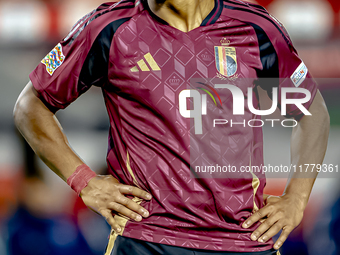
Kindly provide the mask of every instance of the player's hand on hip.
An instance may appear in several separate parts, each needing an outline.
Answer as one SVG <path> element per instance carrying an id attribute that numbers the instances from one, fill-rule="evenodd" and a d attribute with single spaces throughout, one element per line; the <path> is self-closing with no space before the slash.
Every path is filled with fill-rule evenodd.
<path id="1" fill-rule="evenodd" d="M 81 197 L 84 202 L 89 208 L 98 213 L 101 214 L 115 231 L 120 232 L 121 228 L 117 222 L 115 221 L 113 216 L 118 213 L 136 221 L 141 221 L 143 217 L 148 217 L 149 213 L 147 210 L 135 202 L 125 196 L 126 195 L 130 195 L 144 199 L 149 200 L 152 198 L 149 193 L 136 187 L 119 183 L 117 179 L 110 175 L 100 175 L 90 180 L 86 188 L 81 191 Z"/>
<path id="2" fill-rule="evenodd" d="M 279 197 L 273 196 L 269 196 L 265 202 L 265 206 L 256 212 L 252 215 L 243 223 L 242 227 L 247 228 L 251 227 L 255 223 L 259 221 L 261 222 L 261 225 L 252 233 L 251 238 L 252 240 L 262 242 L 266 242 L 275 235 L 282 229 L 282 233 L 274 245 L 274 249 L 279 249 L 286 240 L 289 234 L 299 225 L 302 220 L 303 216 L 304 207 L 298 197 L 291 195 L 287 194 Z"/>

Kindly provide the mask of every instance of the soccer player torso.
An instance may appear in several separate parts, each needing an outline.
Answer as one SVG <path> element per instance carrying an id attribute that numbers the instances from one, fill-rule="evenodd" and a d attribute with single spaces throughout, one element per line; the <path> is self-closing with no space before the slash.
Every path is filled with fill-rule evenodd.
<path id="1" fill-rule="evenodd" d="M 256 80 L 262 77 L 282 77 L 284 81 L 270 86 L 306 87 L 315 95 L 315 85 L 299 81 L 308 74 L 294 75 L 299 68 L 304 67 L 283 28 L 261 7 L 236 1 L 215 0 L 215 7 L 198 28 L 186 33 L 170 26 L 148 10 L 147 1 L 126 1 L 104 4 L 78 22 L 67 37 L 52 50 L 30 76 L 39 96 L 51 111 L 64 108 L 93 85 L 101 86 L 110 119 L 109 147 L 107 158 L 109 172 L 122 183 L 137 186 L 151 193 L 154 197 L 150 202 L 133 198 L 150 212 L 150 216 L 138 223 L 115 215 L 119 223 L 125 226 L 122 235 L 148 241 L 191 248 L 245 252 L 263 251 L 271 248 L 273 242 L 261 243 L 251 241 L 250 234 L 258 225 L 246 230 L 240 227 L 244 220 L 263 205 L 263 190 L 266 178 L 262 172 L 242 171 L 247 167 L 263 165 L 262 127 L 256 127 L 260 119 L 248 106 L 249 97 L 255 110 L 259 108 Z M 298 109 L 291 106 L 286 115 L 295 117 L 302 115 Z M 289 78 L 292 74 L 300 80 L 291 82 Z M 270 92 L 271 87 L 263 87 Z"/>
<path id="2" fill-rule="evenodd" d="M 254 87 L 252 81 L 257 77 L 256 70 L 261 68 L 256 34 L 250 25 L 221 15 L 223 7 L 222 2 L 218 1 L 213 13 L 207 17 L 202 26 L 186 33 L 169 26 L 146 10 L 134 16 L 116 31 L 111 45 L 109 67 L 109 81 L 104 88 L 106 103 L 111 114 L 113 145 L 108 157 L 118 158 L 121 174 L 114 166 L 111 172 L 117 177 L 130 184 L 135 184 L 151 192 L 155 198 L 150 202 L 141 202 L 152 214 L 141 223 L 128 222 L 123 235 L 134 237 L 141 236 L 145 240 L 195 248 L 247 251 L 254 251 L 268 248 L 270 244 L 260 246 L 249 240 L 249 231 L 244 231 L 240 226 L 253 210 L 261 206 L 262 201 L 261 197 L 265 181 L 261 174 L 244 173 L 240 174 L 222 172 L 219 178 L 209 178 L 206 171 L 207 167 L 232 167 L 238 171 L 241 166 L 249 166 L 251 160 L 259 166 L 262 162 L 262 148 L 261 129 L 254 129 L 243 125 L 241 119 L 249 120 L 256 118 L 247 109 L 241 118 L 233 115 L 233 101 L 231 92 L 227 88 L 217 89 L 214 84 L 234 84 L 246 95 L 248 87 Z M 195 122 L 193 118 L 183 117 L 180 110 L 180 95 L 182 91 L 198 92 L 200 97 L 195 99 L 189 96 L 186 108 L 195 107 L 193 100 L 201 100 L 201 95 L 206 94 L 206 114 L 202 116 L 202 134 L 195 134 Z M 229 124 L 213 128 L 213 119 L 233 120 L 240 123 L 232 128 Z M 237 240 L 243 244 L 237 248 Z M 252 246 L 245 245 L 248 241 Z"/>

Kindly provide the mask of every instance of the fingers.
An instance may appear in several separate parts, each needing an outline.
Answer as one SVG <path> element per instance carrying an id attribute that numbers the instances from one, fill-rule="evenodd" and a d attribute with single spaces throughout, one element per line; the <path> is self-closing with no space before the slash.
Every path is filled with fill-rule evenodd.
<path id="1" fill-rule="evenodd" d="M 257 228 L 251 235 L 251 239 L 255 241 L 262 242 L 266 242 L 282 230 L 280 236 L 274 245 L 274 249 L 279 249 L 283 244 L 286 240 L 288 236 L 293 230 L 293 229 L 299 225 L 302 219 L 303 215 L 303 209 L 296 202 L 296 198 L 285 195 L 280 197 L 270 196 L 266 197 L 265 206 L 261 209 L 256 212 L 247 219 L 242 225 L 242 227 L 247 228 L 251 227 L 254 223 L 259 221 L 261 223 Z"/>
<path id="2" fill-rule="evenodd" d="M 123 208 L 124 207 L 129 209 L 140 214 L 140 215 L 144 217 L 148 217 L 149 216 L 149 212 L 141 206 L 136 203 L 130 199 L 122 195 L 115 197 L 115 202 L 118 203 L 121 208 Z M 122 211 L 117 211 L 120 212 Z"/>
<path id="3" fill-rule="evenodd" d="M 260 242 L 265 242 L 280 231 L 282 227 L 281 225 L 276 222 L 280 219 L 280 215 L 276 214 L 267 219 L 252 233 L 251 238 L 253 241 L 257 240 Z"/>
<path id="4" fill-rule="evenodd" d="M 289 234 L 293 231 L 294 227 L 289 226 L 285 226 L 283 229 L 283 230 L 280 236 L 277 241 L 276 241 L 274 245 L 274 249 L 278 250 L 286 240 L 287 239 Z"/>
<path id="5" fill-rule="evenodd" d="M 98 212 L 105 218 L 108 223 L 112 228 L 113 229 L 118 233 L 121 231 L 121 227 L 119 225 L 114 219 L 113 214 L 112 216 L 111 210 L 105 209 L 101 210 Z"/>
<path id="6" fill-rule="evenodd" d="M 118 213 L 123 216 L 127 217 L 136 221 L 141 221 L 142 217 L 149 217 L 149 212 L 137 203 L 126 197 L 117 190 L 116 194 L 113 201 L 107 201 L 102 209 L 99 210 L 99 212 L 106 220 L 111 227 L 118 233 L 121 231 L 121 227 L 119 225 L 114 219 L 112 212 Z M 126 186 L 122 189 L 128 191 L 127 195 L 128 194 L 134 194 L 133 187 L 125 185 L 120 186 Z M 147 194 L 149 193 L 142 191 Z"/>
<path id="7" fill-rule="evenodd" d="M 116 203 L 117 202 L 112 202 L 108 204 L 108 208 L 127 217 L 136 221 L 140 221 L 142 220 L 142 216 L 131 210 L 124 206 L 124 205 Z"/>
<path id="8" fill-rule="evenodd" d="M 282 220 L 282 215 L 279 214 L 275 214 L 267 219 L 252 233 L 251 238 L 254 241 L 258 240 L 257 241 L 262 243 L 266 242 L 282 230 L 283 230 L 279 238 L 276 242 L 274 246 L 275 249 L 279 249 L 286 240 L 287 239 L 289 234 L 293 231 L 294 227 L 288 225 L 284 227 L 284 220 Z"/>
<path id="9" fill-rule="evenodd" d="M 131 195 L 148 200 L 149 200 L 153 197 L 150 194 L 145 191 L 133 186 L 125 185 L 121 184 L 123 185 L 119 185 L 119 191 L 123 194 Z"/>
<path id="10" fill-rule="evenodd" d="M 259 210 L 247 219 L 242 225 L 243 228 L 248 228 L 252 226 L 253 224 L 266 216 L 270 213 L 270 208 L 266 206 Z"/>
<path id="11" fill-rule="evenodd" d="M 88 184 L 86 192 L 83 192 L 82 197 L 83 201 L 88 207 L 102 215 L 112 227 L 115 231 L 119 232 L 119 225 L 115 221 L 112 215 L 112 212 L 120 214 L 120 215 L 137 221 L 141 221 L 143 217 L 149 217 L 149 212 L 135 201 L 128 198 L 124 195 L 131 195 L 138 199 L 136 200 L 145 199 L 149 200 L 152 198 L 149 193 L 133 186 L 121 184 L 112 176 L 98 176 L 92 179 Z"/>

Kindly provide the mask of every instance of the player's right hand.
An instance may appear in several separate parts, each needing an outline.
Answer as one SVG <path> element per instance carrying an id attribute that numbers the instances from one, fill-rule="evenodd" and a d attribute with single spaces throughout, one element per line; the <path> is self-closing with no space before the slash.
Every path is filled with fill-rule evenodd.
<path id="1" fill-rule="evenodd" d="M 81 191 L 80 195 L 86 206 L 103 216 L 111 227 L 117 232 L 121 231 L 119 224 L 115 221 L 113 216 L 118 213 L 136 221 L 141 221 L 143 217 L 149 217 L 149 212 L 144 208 L 124 195 L 130 195 L 144 199 L 149 200 L 153 197 L 149 193 L 136 187 L 122 184 L 111 175 L 99 175 L 91 179 L 87 186 Z"/>

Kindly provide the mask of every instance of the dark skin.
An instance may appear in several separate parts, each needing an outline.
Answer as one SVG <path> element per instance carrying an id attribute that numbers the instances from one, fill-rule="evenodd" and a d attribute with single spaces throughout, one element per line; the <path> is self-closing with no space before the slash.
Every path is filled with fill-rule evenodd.
<path id="1" fill-rule="evenodd" d="M 37 97 L 30 81 L 20 95 L 14 108 L 14 119 L 17 127 L 38 156 L 57 174 L 65 181 L 75 170 L 78 166 L 84 163 L 69 145 L 60 125 L 55 116 Z M 265 206 L 248 218 L 242 226 L 247 228 L 259 221 L 263 222 L 252 234 L 252 240 L 265 242 L 281 230 L 283 230 L 281 235 L 275 244 L 274 248 L 278 249 L 284 242 L 292 230 L 300 224 L 317 174 L 309 172 L 293 174 L 287 184 L 284 194 L 279 197 L 268 196 L 265 200 Z M 102 215 L 116 232 L 120 232 L 121 228 L 114 219 L 113 213 L 119 213 L 133 220 L 141 221 L 143 217 L 148 217 L 149 212 L 138 204 L 125 196 L 130 195 L 147 200 L 151 199 L 151 195 L 137 187 L 121 184 L 112 176 L 97 176 L 91 180 L 81 192 L 81 196 L 85 204 L 94 211 Z M 293 165 L 314 164 L 322 163 L 326 150 L 329 128 L 329 116 L 323 99 L 319 91 L 309 109 L 313 116 L 305 116 L 293 130 L 291 145 L 291 161 Z M 147 0 L 152 12 L 179 30 L 187 32 L 198 27 L 214 7 L 214 0 L 164 0 L 160 1 L 154 0 Z"/>

